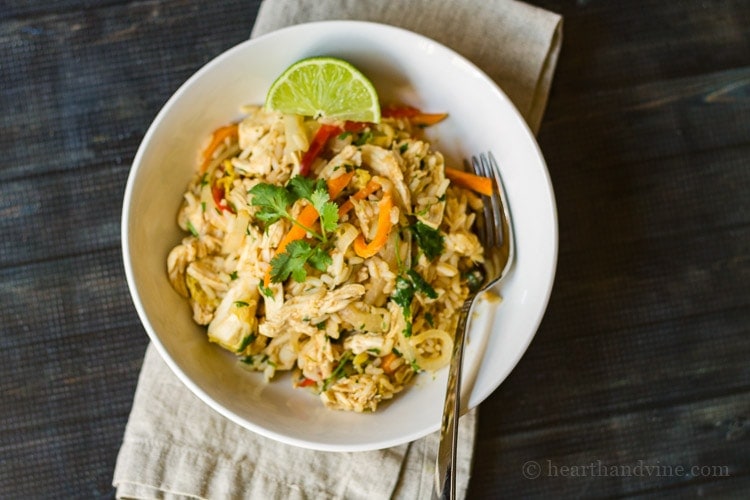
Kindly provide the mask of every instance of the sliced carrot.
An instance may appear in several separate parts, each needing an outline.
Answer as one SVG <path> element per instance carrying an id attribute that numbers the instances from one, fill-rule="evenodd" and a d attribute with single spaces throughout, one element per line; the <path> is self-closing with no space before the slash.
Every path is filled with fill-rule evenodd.
<path id="1" fill-rule="evenodd" d="M 445 176 L 454 183 L 461 187 L 466 188 L 487 196 L 492 196 L 493 192 L 493 184 L 492 179 L 449 167 L 445 167 Z"/>
<path id="2" fill-rule="evenodd" d="M 382 185 L 376 180 L 370 180 L 365 187 L 360 190 L 354 194 L 344 203 L 339 207 L 339 217 L 341 217 L 350 211 L 354 206 L 352 199 L 357 200 L 362 200 L 377 190 Z"/>
<path id="3" fill-rule="evenodd" d="M 318 219 L 319 215 L 316 209 L 311 205 L 306 205 L 302 210 L 296 219 L 299 225 L 295 224 L 284 237 L 277 248 L 277 253 L 283 253 L 287 245 L 293 241 L 301 239 L 307 234 L 307 231 L 300 226 L 300 225 L 308 228 L 312 227 Z"/>
<path id="4" fill-rule="evenodd" d="M 212 134 L 211 141 L 202 154 L 203 160 L 200 169 L 201 174 L 206 171 L 212 160 L 213 155 L 218 147 L 228 138 L 234 139 L 238 137 L 238 124 L 230 124 L 216 129 Z"/>
<path id="5" fill-rule="evenodd" d="M 392 198 L 389 192 L 385 192 L 383 198 L 378 204 L 378 215 L 377 228 L 375 236 L 371 242 L 367 243 L 363 234 L 360 233 L 354 241 L 353 246 L 355 253 L 362 258 L 368 258 L 374 256 L 386 243 L 390 234 L 393 225 L 391 221 L 391 217 L 390 213 L 393 205 Z"/>

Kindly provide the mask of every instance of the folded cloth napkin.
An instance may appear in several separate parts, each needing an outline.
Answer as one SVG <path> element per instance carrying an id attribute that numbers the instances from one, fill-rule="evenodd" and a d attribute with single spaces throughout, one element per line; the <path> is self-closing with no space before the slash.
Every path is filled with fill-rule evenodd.
<path id="1" fill-rule="evenodd" d="M 153 347 L 148 346 L 112 481 L 118 498 L 249 498 L 268 499 L 339 498 L 343 499 L 426 498 L 431 495 L 438 438 L 436 433 L 414 442 L 379 451 L 348 453 L 319 452 L 282 444 L 252 433 L 219 415 L 193 395 L 168 368 Z M 561 42 L 561 19 L 558 15 L 512 0 L 392 0 L 388 2 L 357 0 L 266 0 L 261 4 L 252 37 L 289 25 L 318 20 L 351 19 L 374 21 L 402 27 L 430 37 L 454 49 L 475 63 L 499 84 L 518 108 L 533 131 L 537 131 L 544 109 Z M 464 497 L 468 486 L 476 427 L 476 410 L 460 418 L 460 448 L 456 466 L 459 496 Z"/>

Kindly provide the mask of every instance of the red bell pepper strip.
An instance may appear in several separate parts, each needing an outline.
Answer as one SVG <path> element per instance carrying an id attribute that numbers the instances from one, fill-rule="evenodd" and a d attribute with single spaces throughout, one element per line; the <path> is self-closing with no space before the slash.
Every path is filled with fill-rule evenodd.
<path id="1" fill-rule="evenodd" d="M 367 122 L 351 121 L 346 121 L 344 124 L 344 131 L 349 132 L 354 132 L 352 133 L 360 132 L 367 127 L 371 125 L 371 124 Z"/>
<path id="2" fill-rule="evenodd" d="M 303 378 L 302 380 L 297 383 L 297 387 L 307 387 L 315 385 L 317 383 L 313 380 L 308 378 Z"/>
<path id="3" fill-rule="evenodd" d="M 316 133 L 308 149 L 303 156 L 300 165 L 300 175 L 307 176 L 315 160 L 323 149 L 328 140 L 335 136 L 344 132 L 360 132 L 371 124 L 365 122 L 345 121 L 343 128 L 335 125 L 327 124 L 322 124 Z"/>
<path id="4" fill-rule="evenodd" d="M 328 124 L 322 124 L 316 133 L 308 149 L 302 158 L 300 166 L 300 175 L 307 176 L 310 172 L 313 163 L 318 156 L 329 139 L 334 136 L 342 132 L 341 128 L 337 126 Z"/>
<path id="5" fill-rule="evenodd" d="M 227 203 L 225 199 L 225 191 L 223 187 L 213 184 L 211 189 L 213 200 L 216 206 L 222 211 L 228 211 L 231 213 L 236 213 L 232 206 Z"/>

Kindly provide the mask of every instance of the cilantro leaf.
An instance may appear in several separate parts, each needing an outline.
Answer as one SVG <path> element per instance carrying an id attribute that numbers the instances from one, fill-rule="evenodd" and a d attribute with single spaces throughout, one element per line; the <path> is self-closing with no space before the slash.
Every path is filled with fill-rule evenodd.
<path id="1" fill-rule="evenodd" d="M 338 206 L 334 203 L 330 201 L 329 193 L 325 187 L 321 187 L 313 191 L 307 199 L 309 200 L 319 214 L 321 226 L 324 233 L 335 231 L 338 223 Z"/>
<path id="2" fill-rule="evenodd" d="M 276 283 L 286 281 L 290 275 L 298 282 L 302 282 L 306 277 L 306 273 L 304 266 L 312 250 L 309 244 L 303 240 L 296 240 L 287 245 L 285 251 L 276 255 L 271 261 L 271 282 Z"/>
<path id="3" fill-rule="evenodd" d="M 329 202 L 330 198 L 328 192 L 325 190 L 316 190 L 307 198 L 320 214 L 325 203 Z"/>
<path id="4" fill-rule="evenodd" d="M 317 182 L 307 177 L 300 175 L 296 175 L 287 183 L 287 189 L 297 198 L 301 198 L 310 200 L 313 193 L 316 191 L 322 190 L 326 193 L 326 185 L 324 180 L 320 179 Z"/>
<path id="5" fill-rule="evenodd" d="M 417 291 L 432 299 L 437 298 L 437 293 L 431 285 L 414 269 L 410 269 L 406 271 L 406 276 L 401 275 L 396 278 L 395 288 L 391 294 L 391 300 L 401 307 L 403 315 L 406 321 L 406 325 L 403 334 L 406 338 L 412 336 L 412 316 L 411 305 Z M 431 314 L 428 323 L 431 323 L 432 319 Z"/>
<path id="6" fill-rule="evenodd" d="M 419 221 L 417 221 L 412 227 L 417 244 L 431 261 L 444 251 L 444 237 L 439 230 L 433 228 Z"/>
<path id="7" fill-rule="evenodd" d="M 332 262 L 331 258 L 321 246 L 313 247 L 306 241 L 302 240 L 297 240 L 288 244 L 284 252 L 277 254 L 271 261 L 271 282 L 277 283 L 285 281 L 291 276 L 295 281 L 302 282 L 306 279 L 307 275 L 305 264 L 309 263 L 312 267 L 321 271 L 325 271 Z"/>
<path id="8" fill-rule="evenodd" d="M 335 203 L 328 201 L 323 204 L 318 210 L 320 217 L 321 228 L 326 232 L 334 232 L 338 226 L 339 216 L 338 207 Z"/>
<path id="9" fill-rule="evenodd" d="M 321 239 L 325 242 L 327 239 L 325 234 L 335 231 L 338 223 L 338 206 L 330 200 L 325 180 L 321 179 L 314 181 L 304 176 L 298 175 L 291 179 L 286 187 L 294 197 L 308 200 L 319 214 L 322 232 Z"/>
<path id="10" fill-rule="evenodd" d="M 249 190 L 249 194 L 253 194 L 252 205 L 262 208 L 256 214 L 256 218 L 268 224 L 274 223 L 282 218 L 290 218 L 287 207 L 294 202 L 293 196 L 285 188 L 265 183 L 259 183 Z"/>
<path id="11" fill-rule="evenodd" d="M 313 248 L 307 260 L 310 265 L 316 269 L 322 272 L 326 271 L 327 267 L 332 264 L 332 259 L 330 255 L 322 248 L 319 246 L 315 246 L 317 247 Z"/>

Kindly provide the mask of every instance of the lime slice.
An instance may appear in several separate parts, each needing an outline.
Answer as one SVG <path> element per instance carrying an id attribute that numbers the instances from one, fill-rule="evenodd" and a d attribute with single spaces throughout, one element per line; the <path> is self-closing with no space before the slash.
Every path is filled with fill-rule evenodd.
<path id="1" fill-rule="evenodd" d="M 267 94 L 265 106 L 268 110 L 334 120 L 346 120 L 378 123 L 380 119 L 380 111 L 379 100 L 374 86 L 360 71 L 347 61 L 331 57 L 312 57 L 298 61 L 285 70 L 273 83 Z"/>

